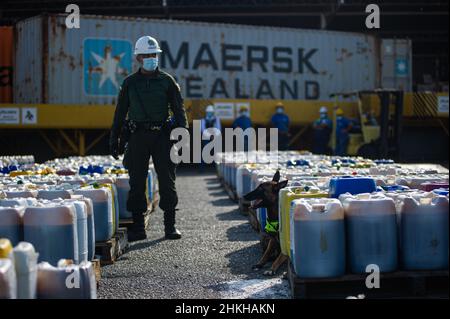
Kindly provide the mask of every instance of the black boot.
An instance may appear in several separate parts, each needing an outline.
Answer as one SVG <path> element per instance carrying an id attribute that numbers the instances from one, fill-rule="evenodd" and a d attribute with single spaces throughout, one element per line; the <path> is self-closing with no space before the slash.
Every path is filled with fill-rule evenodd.
<path id="1" fill-rule="evenodd" d="M 167 239 L 173 239 L 171 240 L 179 239 L 181 238 L 181 234 L 175 227 L 175 211 L 165 211 L 164 214 L 165 237 Z"/>
<path id="2" fill-rule="evenodd" d="M 137 241 L 139 240 L 143 240 L 147 238 L 145 227 L 145 222 L 143 213 L 133 213 L 133 224 L 129 227 L 128 232 L 128 241 L 131 242 Z"/>

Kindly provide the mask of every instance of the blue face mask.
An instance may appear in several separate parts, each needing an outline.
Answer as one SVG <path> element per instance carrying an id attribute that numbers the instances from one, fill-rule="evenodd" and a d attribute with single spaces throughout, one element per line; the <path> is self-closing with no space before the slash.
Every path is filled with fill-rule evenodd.
<path id="1" fill-rule="evenodd" d="M 206 118 L 210 119 L 214 118 L 214 113 L 212 112 L 206 112 Z"/>
<path id="2" fill-rule="evenodd" d="M 284 112 L 283 108 L 277 108 L 276 111 L 276 113 L 281 114 L 285 113 Z"/>
<path id="3" fill-rule="evenodd" d="M 327 118 L 327 114 L 325 113 L 321 113 L 320 116 L 322 119 Z"/>
<path id="4" fill-rule="evenodd" d="M 154 71 L 158 66 L 158 57 L 154 57 L 150 58 L 144 58 L 142 63 L 142 67 L 147 71 Z"/>

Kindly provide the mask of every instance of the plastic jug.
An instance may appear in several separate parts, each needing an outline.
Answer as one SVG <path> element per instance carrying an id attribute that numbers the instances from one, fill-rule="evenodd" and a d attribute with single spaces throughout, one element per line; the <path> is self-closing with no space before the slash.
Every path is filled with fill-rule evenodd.
<path id="1" fill-rule="evenodd" d="M 56 265 L 57 261 L 62 258 L 72 259 L 77 263 L 79 258 L 78 253 L 78 245 L 77 230 L 76 213 L 74 205 L 65 204 L 61 205 L 34 207 L 30 207 L 26 208 L 23 218 L 24 228 L 24 241 L 31 243 L 39 253 L 39 261 L 46 261 L 52 264 Z"/>
<path id="2" fill-rule="evenodd" d="M 374 194 L 361 194 L 354 196 L 347 194 L 339 196 L 345 211 L 347 235 L 347 249 L 350 268 L 352 272 L 360 274 L 366 272 L 366 267 L 371 264 L 377 265 L 381 272 L 390 272 L 396 270 L 398 262 L 398 254 L 397 231 L 396 212 L 394 200 L 378 193 Z"/>
<path id="3" fill-rule="evenodd" d="M 427 270 L 448 269 L 449 235 L 449 199 L 444 196 L 429 197 L 426 193 L 420 196 L 405 196 L 398 199 L 402 202 L 400 206 L 401 222 L 400 228 L 401 236 L 401 260 L 404 268 L 410 270 Z"/>
<path id="4" fill-rule="evenodd" d="M 85 188 L 75 190 L 75 194 L 82 195 L 86 197 L 91 199 L 93 204 L 94 219 L 95 231 L 95 242 L 110 240 L 113 234 L 113 215 L 112 204 L 113 206 L 111 190 L 108 188 L 100 188 L 96 189 L 90 186 Z"/>
<path id="5" fill-rule="evenodd" d="M 301 199 L 293 200 L 291 206 L 290 234 L 291 252 L 291 259 L 297 276 L 308 278 L 335 277 L 344 275 L 346 268 L 345 230 L 344 211 L 340 201 L 336 199 L 323 198 L 319 199 Z"/>
<path id="6" fill-rule="evenodd" d="M 280 190 L 279 195 L 279 232 L 281 251 L 284 255 L 290 255 L 290 209 L 291 203 L 294 199 L 307 198 L 323 198 L 328 197 L 328 193 L 321 191 L 317 188 L 313 187 L 305 187 L 301 186 L 299 187 L 287 187 Z"/>
<path id="7" fill-rule="evenodd" d="M 449 187 L 449 183 L 447 182 L 437 182 L 433 183 L 429 182 L 427 183 L 422 183 L 420 187 L 421 190 L 428 192 L 432 191 L 436 189 L 442 189 L 440 188 L 448 189 Z"/>
<path id="8" fill-rule="evenodd" d="M 77 227 L 78 251 L 78 264 L 84 261 L 88 261 L 88 236 L 87 213 L 87 207 L 85 201 L 77 200 L 70 199 L 62 201 L 58 200 L 54 200 L 62 204 L 65 203 L 74 205 L 76 213 Z"/>
<path id="9" fill-rule="evenodd" d="M 127 205 L 126 207 L 128 195 L 130 188 L 129 181 L 129 177 L 125 175 L 120 176 L 116 178 L 116 183 L 118 195 L 119 215 L 120 219 L 125 219 L 132 218 L 132 213 L 127 210 Z"/>
<path id="10" fill-rule="evenodd" d="M 37 196 L 38 199 L 46 199 L 51 200 L 60 198 L 63 199 L 69 199 L 73 191 L 61 189 L 49 189 L 47 190 L 39 190 Z"/>
<path id="11" fill-rule="evenodd" d="M 79 265 L 72 264 L 67 260 L 59 260 L 57 268 L 45 262 L 38 264 L 38 275 L 37 294 L 39 299 L 96 299 L 97 295 L 94 270 L 91 262 L 84 262 Z"/>
<path id="12" fill-rule="evenodd" d="M 0 258 L 0 299 L 17 299 L 17 283 L 15 271 L 13 262 L 9 259 L 4 258 Z"/>
<path id="13" fill-rule="evenodd" d="M 13 245 L 17 245 L 23 238 L 23 230 L 22 219 L 24 212 L 25 208 L 21 206 L 16 206 L 14 207 L 0 207 L 0 238 L 6 238 L 10 240 Z"/>
<path id="14" fill-rule="evenodd" d="M 354 195 L 364 193 L 371 193 L 376 191 L 376 184 L 374 178 L 363 177 L 345 176 L 341 176 L 330 179 L 329 191 L 330 197 L 335 198 L 339 198 L 340 194 L 349 193 Z"/>
<path id="15" fill-rule="evenodd" d="M 72 194 L 71 199 L 75 201 L 82 201 L 84 202 L 86 206 L 87 222 L 87 240 L 88 256 L 88 260 L 92 260 L 94 258 L 95 250 L 95 225 L 92 200 L 89 198 L 85 197 L 81 195 L 73 195 Z"/>
<path id="16" fill-rule="evenodd" d="M 13 250 L 14 256 L 15 268 L 17 280 L 17 297 L 20 299 L 36 299 L 37 279 L 37 265 L 38 255 L 35 250 L 32 244 L 25 242 L 20 242 Z"/>

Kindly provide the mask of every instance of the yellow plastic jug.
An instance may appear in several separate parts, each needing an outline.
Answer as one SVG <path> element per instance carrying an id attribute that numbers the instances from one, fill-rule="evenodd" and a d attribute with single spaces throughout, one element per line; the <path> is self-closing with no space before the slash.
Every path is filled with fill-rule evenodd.
<path id="1" fill-rule="evenodd" d="M 320 191 L 317 187 L 298 186 L 294 186 L 292 187 L 287 187 L 280 190 L 279 195 L 279 232 L 281 251 L 284 255 L 290 256 L 290 210 L 291 202 L 296 199 L 307 198 L 324 198 L 328 197 L 328 193 L 324 191 Z"/>

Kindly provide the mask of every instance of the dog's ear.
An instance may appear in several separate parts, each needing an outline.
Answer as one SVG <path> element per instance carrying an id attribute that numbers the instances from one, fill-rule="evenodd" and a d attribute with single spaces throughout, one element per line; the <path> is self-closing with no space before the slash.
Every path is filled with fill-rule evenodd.
<path id="1" fill-rule="evenodd" d="M 279 190 L 286 187 L 288 183 L 288 180 L 284 180 L 286 181 L 279 182 L 277 185 L 278 190 Z"/>
<path id="2" fill-rule="evenodd" d="M 273 180 L 271 181 L 278 182 L 279 182 L 280 178 L 280 172 L 281 171 L 277 170 L 273 177 Z"/>

